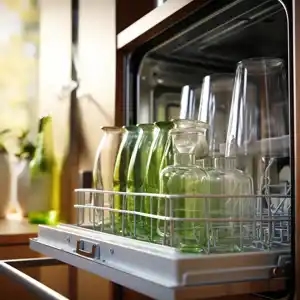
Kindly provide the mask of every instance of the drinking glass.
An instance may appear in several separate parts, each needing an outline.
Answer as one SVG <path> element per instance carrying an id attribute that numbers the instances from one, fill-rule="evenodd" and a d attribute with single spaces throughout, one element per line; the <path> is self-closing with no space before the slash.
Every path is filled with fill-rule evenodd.
<path id="1" fill-rule="evenodd" d="M 187 85 L 182 87 L 181 94 L 180 112 L 179 119 L 196 120 L 197 118 L 199 106 L 199 100 L 201 89 L 198 87 L 194 87 Z"/>
<path id="2" fill-rule="evenodd" d="M 235 81 L 228 127 L 225 152 L 227 157 L 237 157 L 239 160 L 239 164 L 250 157 L 257 167 L 257 171 L 252 173 L 254 181 L 254 189 L 265 196 L 257 199 L 257 211 L 259 218 L 263 214 L 269 218 L 274 217 L 273 212 L 279 206 L 272 199 L 270 192 L 271 185 L 278 184 L 277 178 L 275 162 L 285 158 L 289 156 L 289 128 L 288 124 L 289 116 L 289 106 L 287 92 L 286 72 L 285 71 L 284 62 L 278 58 L 251 58 L 239 62 L 237 66 Z M 266 226 L 260 222 L 258 224 L 257 237 L 262 245 L 267 248 L 271 247 L 274 231 L 271 222 L 267 222 Z"/>
<path id="3" fill-rule="evenodd" d="M 207 138 L 209 150 L 209 156 L 214 157 L 220 155 L 220 145 L 225 144 L 230 110 L 231 106 L 232 94 L 234 82 L 234 74 L 213 74 L 204 77 L 202 85 L 200 102 L 198 120 L 207 123 L 209 127 L 207 131 Z"/>
<path id="4" fill-rule="evenodd" d="M 258 154 L 264 157 L 285 157 L 288 153 L 289 145 L 283 142 L 284 137 L 289 134 L 288 117 L 288 104 L 286 78 L 286 74 L 284 64 L 282 60 L 278 58 L 251 58 L 238 63 L 237 67 L 227 133 L 226 150 L 226 156 L 244 155 L 251 154 Z"/>

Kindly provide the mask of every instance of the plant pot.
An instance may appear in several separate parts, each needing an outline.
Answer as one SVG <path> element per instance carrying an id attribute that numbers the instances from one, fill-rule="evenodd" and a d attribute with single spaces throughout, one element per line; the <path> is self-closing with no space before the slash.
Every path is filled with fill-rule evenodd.
<path id="1" fill-rule="evenodd" d="M 0 153 L 0 192 L 1 190 L 0 197 L 0 218 L 4 218 L 5 217 L 9 207 L 10 201 L 10 192 L 11 180 L 10 169 L 9 158 L 8 154 L 4 153 Z"/>

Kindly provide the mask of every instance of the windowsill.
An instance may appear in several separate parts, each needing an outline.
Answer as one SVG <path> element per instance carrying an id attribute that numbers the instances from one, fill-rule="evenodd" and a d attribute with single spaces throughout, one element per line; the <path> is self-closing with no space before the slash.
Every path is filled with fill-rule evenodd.
<path id="1" fill-rule="evenodd" d="M 0 222 L 0 247 L 3 246 L 21 244 L 27 244 L 29 243 L 29 239 L 32 238 L 36 237 L 38 231 L 38 227 L 37 225 L 33 225 L 28 223 L 27 219 L 18 220 L 12 219 L 1 219 Z"/>

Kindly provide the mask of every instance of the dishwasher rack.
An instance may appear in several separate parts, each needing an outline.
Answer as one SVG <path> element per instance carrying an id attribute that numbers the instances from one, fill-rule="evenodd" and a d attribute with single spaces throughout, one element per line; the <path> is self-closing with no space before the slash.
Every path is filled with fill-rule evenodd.
<path id="1" fill-rule="evenodd" d="M 286 289 L 291 267 L 290 228 L 291 222 L 290 209 L 291 199 L 288 185 L 278 186 L 274 189 L 282 194 L 270 194 L 271 188 L 263 195 L 242 196 L 254 202 L 255 212 L 252 217 L 233 219 L 203 217 L 199 218 L 197 214 L 192 218 L 178 218 L 172 214 L 172 200 L 184 197 L 192 199 L 200 197 L 203 202 L 211 201 L 213 195 L 165 195 L 125 193 L 87 189 L 79 189 L 75 191 L 77 195 L 77 225 L 39 226 L 38 237 L 30 240 L 30 248 L 52 259 L 4 261 L 0 263 L 0 273 L 7 275 L 23 284 L 43 299 L 64 300 L 67 299 L 16 269 L 17 267 L 54 265 L 60 262 L 88 271 L 113 282 L 119 289 L 119 293 L 113 300 L 122 299 L 122 286 L 158 300 L 191 300 L 245 294 L 257 294 L 269 291 L 281 291 Z M 184 222 L 181 224 L 193 224 L 197 222 L 206 228 L 218 227 L 227 222 L 231 228 L 239 228 L 238 233 L 247 233 L 243 239 L 243 246 L 240 253 L 214 253 L 214 246 L 219 240 L 213 240 L 212 247 L 208 244 L 208 251 L 203 253 L 183 253 L 171 242 L 178 233 L 174 222 Z M 145 240 L 139 240 L 138 236 L 126 234 L 126 221 L 129 215 L 131 221 L 140 217 L 163 221 L 168 229 L 166 238 L 161 239 L 161 244 L 150 243 Z M 148 201 L 154 197 L 169 201 L 166 215 L 161 216 L 126 210 L 126 205 L 117 209 L 112 208 L 112 201 L 121 197 L 123 203 L 128 203 L 128 199 L 133 202 L 148 197 Z M 112 213 L 118 213 L 122 234 L 114 230 Z M 241 201 L 233 196 L 228 196 L 233 201 Z M 132 233 L 136 233 L 136 226 L 132 226 Z"/>
<path id="2" fill-rule="evenodd" d="M 194 299 L 257 293 L 282 290 L 286 287 L 287 281 L 290 275 L 291 258 L 290 235 L 291 218 L 290 211 L 291 198 L 288 185 L 284 184 L 273 189 L 282 193 L 278 194 L 270 193 L 271 187 L 262 195 L 226 196 L 231 202 L 247 200 L 255 207 L 254 213 L 249 216 L 234 218 L 219 216 L 212 218 L 206 214 L 196 212 L 192 217 L 179 217 L 174 215 L 173 201 L 183 198 L 208 202 L 213 198 L 222 200 L 225 196 L 199 195 L 170 195 L 135 193 L 126 193 L 88 189 L 79 189 L 75 191 L 77 195 L 77 225 L 39 226 L 38 237 L 30 241 L 31 249 L 92 273 L 157 300 L 190 300 Z M 219 253 L 214 251 L 219 239 L 209 239 L 203 253 L 184 253 L 173 243 L 181 234 L 176 223 L 181 221 L 181 225 L 203 233 L 205 227 L 207 233 L 214 232 L 222 226 L 226 226 L 234 232 L 243 235 L 241 246 L 238 253 Z M 152 238 L 151 234 L 141 240 L 137 232 L 139 226 L 137 219 L 150 220 L 150 224 L 157 226 L 157 219 L 162 223 L 166 233 L 158 243 L 150 242 Z M 168 209 L 164 215 L 145 213 L 132 209 L 127 203 L 146 200 L 152 203 L 162 199 L 166 201 Z M 113 201 L 123 203 L 121 207 L 113 208 Z"/>

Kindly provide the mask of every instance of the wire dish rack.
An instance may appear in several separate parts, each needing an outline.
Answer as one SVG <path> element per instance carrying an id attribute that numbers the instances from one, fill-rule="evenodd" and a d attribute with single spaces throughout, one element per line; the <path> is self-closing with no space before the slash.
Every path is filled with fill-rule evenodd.
<path id="1" fill-rule="evenodd" d="M 291 201 L 289 184 L 283 184 L 266 187 L 262 195 L 239 196 L 221 195 L 171 195 L 136 193 L 127 193 L 86 189 L 76 189 L 77 199 L 77 225 L 39 226 L 39 233 L 37 238 L 31 240 L 30 244 L 32 249 L 41 253 L 100 276 L 153 298 L 161 300 L 188 300 L 228 295 L 247 294 L 282 290 L 286 289 L 286 280 L 290 277 L 291 255 L 290 241 L 291 225 Z"/>
<path id="2" fill-rule="evenodd" d="M 291 235 L 291 204 L 290 185 L 283 183 L 283 184 L 268 186 L 263 195 L 172 195 L 105 191 L 89 189 L 76 189 L 77 203 L 75 207 L 77 211 L 77 225 L 86 228 L 127 238 L 174 248 L 180 252 L 210 254 L 242 252 L 250 252 L 274 250 L 290 251 Z"/>

